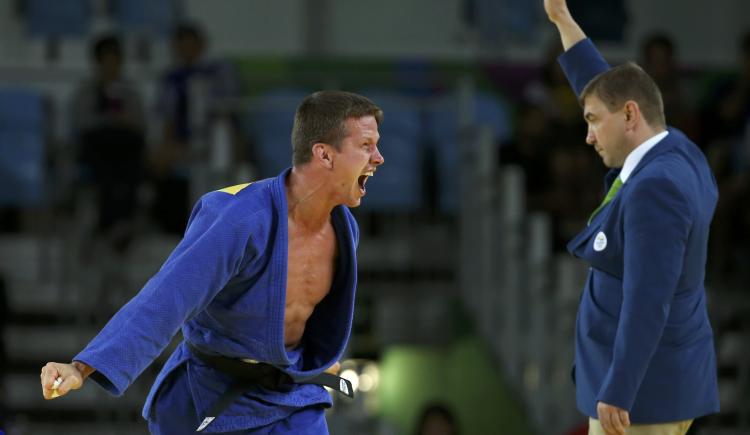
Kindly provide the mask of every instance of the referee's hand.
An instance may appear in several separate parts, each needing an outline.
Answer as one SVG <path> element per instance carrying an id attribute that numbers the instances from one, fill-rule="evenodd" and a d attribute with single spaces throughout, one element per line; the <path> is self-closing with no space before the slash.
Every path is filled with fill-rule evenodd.
<path id="1" fill-rule="evenodd" d="M 626 430 L 630 425 L 629 412 L 613 405 L 609 405 L 601 401 L 597 403 L 597 408 L 598 418 L 603 429 L 607 435 L 626 435 Z"/>

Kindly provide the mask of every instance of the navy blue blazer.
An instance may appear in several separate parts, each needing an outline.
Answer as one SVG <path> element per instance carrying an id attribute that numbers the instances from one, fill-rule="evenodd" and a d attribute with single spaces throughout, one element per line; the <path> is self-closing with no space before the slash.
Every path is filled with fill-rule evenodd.
<path id="1" fill-rule="evenodd" d="M 716 362 L 712 330 L 707 314 L 704 282 L 709 228 L 718 198 L 716 182 L 703 154 L 681 131 L 669 127 L 669 134 L 645 155 L 611 202 L 568 245 L 568 250 L 575 256 L 588 262 L 591 266 L 582 294 L 576 324 L 575 376 L 577 403 L 580 410 L 589 416 L 597 418 L 597 402 L 601 401 L 629 411 L 631 422 L 638 424 L 667 422 L 694 418 L 719 411 Z M 558 60 L 578 96 L 590 79 L 610 68 L 589 39 L 585 39 L 572 47 Z M 619 168 L 609 172 L 605 182 L 607 190 L 619 173 Z"/>

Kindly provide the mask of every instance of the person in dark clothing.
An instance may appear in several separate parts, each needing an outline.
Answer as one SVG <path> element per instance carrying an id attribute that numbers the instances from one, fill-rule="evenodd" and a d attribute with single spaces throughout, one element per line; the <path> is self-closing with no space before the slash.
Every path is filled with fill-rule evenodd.
<path id="1" fill-rule="evenodd" d="M 161 138 L 152 156 L 152 171 L 156 193 L 152 214 L 162 230 L 181 235 L 189 214 L 191 174 L 193 163 L 202 159 L 201 154 L 205 152 L 209 142 L 201 135 L 211 122 L 221 117 L 229 121 L 233 137 L 237 137 L 237 121 L 233 110 L 228 102 L 239 95 L 239 84 L 234 70 L 228 62 L 206 58 L 208 42 L 203 32 L 197 25 L 185 23 L 178 26 L 173 33 L 172 42 L 174 65 L 162 74 L 159 80 L 156 105 L 157 114 L 162 121 Z"/>
<path id="2" fill-rule="evenodd" d="M 145 133 L 141 99 L 134 85 L 122 76 L 123 58 L 121 43 L 115 35 L 107 35 L 95 40 L 91 54 L 95 67 L 93 76 L 80 84 L 73 98 L 72 113 L 74 133 L 78 147 L 78 162 L 82 181 L 94 187 L 98 208 L 98 229 L 111 239 L 116 247 L 123 248 L 130 238 L 132 220 L 136 206 L 137 191 L 144 174 Z"/>

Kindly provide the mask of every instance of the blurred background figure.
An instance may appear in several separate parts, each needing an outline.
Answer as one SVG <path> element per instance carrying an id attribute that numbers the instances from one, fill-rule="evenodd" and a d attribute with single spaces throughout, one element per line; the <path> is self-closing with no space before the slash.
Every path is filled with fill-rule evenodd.
<path id="1" fill-rule="evenodd" d="M 704 133 L 709 141 L 731 141 L 740 137 L 745 133 L 747 119 L 750 115 L 750 31 L 742 35 L 737 44 L 736 61 L 729 73 L 721 74 L 713 80 L 704 99 L 702 114 L 704 125 Z M 723 168 L 717 167 L 719 173 Z"/>
<path id="2" fill-rule="evenodd" d="M 559 124 L 549 117 L 545 111 L 538 105 L 528 103 L 519 105 L 516 114 L 515 136 L 501 145 L 499 155 L 501 165 L 517 165 L 528 175 L 525 179 L 525 186 L 528 210 L 546 210 L 545 198 L 547 190 L 551 188 L 551 175 L 548 165 L 550 154 L 550 145 L 554 139 L 555 132 L 559 130 Z"/>
<path id="3" fill-rule="evenodd" d="M 419 418 L 416 428 L 415 435 L 460 435 L 459 427 L 454 415 L 446 405 L 439 403 L 433 403 L 427 405 L 423 410 Z"/>
<path id="4" fill-rule="evenodd" d="M 7 363 L 5 337 L 7 320 L 9 314 L 7 297 L 6 292 L 6 281 L 2 274 L 0 274 L 0 367 L 5 368 Z M 7 420 L 6 413 L 7 413 L 5 404 L 4 395 L 6 391 L 5 387 L 4 378 L 0 378 L 0 428 L 4 428 Z"/>
<path id="5" fill-rule="evenodd" d="M 566 78 L 556 59 L 562 54 L 562 49 L 557 41 L 553 41 L 546 49 L 539 70 L 539 77 L 528 83 L 524 89 L 524 99 L 529 102 L 543 109 L 547 117 L 556 124 L 555 129 L 571 129 L 582 126 L 582 117 L 574 115 L 579 106 L 576 96 L 571 92 Z M 547 130 L 548 135 L 551 130 Z"/>
<path id="6" fill-rule="evenodd" d="M 623 42 L 625 35 L 625 30 L 631 22 L 631 17 L 632 11 L 628 7 L 628 2 L 625 0 L 605 0 L 601 1 L 581 0 L 571 0 L 569 4 L 570 9 L 582 15 L 580 21 L 583 28 L 590 29 L 587 33 L 592 40 L 607 42 Z M 612 22 L 606 22 L 600 18 L 604 16 L 610 18 Z"/>
<path id="7" fill-rule="evenodd" d="M 96 38 L 91 49 L 92 75 L 79 84 L 75 92 L 71 107 L 71 116 L 80 183 L 94 191 L 97 208 L 97 222 L 98 236 L 108 239 L 116 250 L 124 251 L 132 237 L 133 221 L 139 188 L 144 178 L 145 126 L 142 100 L 135 85 L 124 77 L 124 55 L 121 43 L 117 36 L 110 34 Z"/>
<path id="8" fill-rule="evenodd" d="M 711 235 L 711 256 L 710 261 L 713 280 L 732 281 L 735 286 L 744 285 L 749 275 L 746 266 L 750 260 L 750 207 L 748 203 L 750 196 L 750 32 L 746 32 L 741 38 L 738 45 L 739 50 L 738 62 L 733 72 L 726 76 L 719 78 L 714 85 L 710 87 L 702 112 L 705 139 L 707 146 L 706 152 L 720 187 L 720 195 Z"/>
<path id="9" fill-rule="evenodd" d="M 692 140 L 698 140 L 700 132 L 700 125 L 695 115 L 692 100 L 685 94 L 684 77 L 679 65 L 677 49 L 672 38 L 665 33 L 654 33 L 647 36 L 641 44 L 640 62 L 642 67 L 654 80 L 661 90 L 667 122 L 686 133 Z"/>
<path id="10" fill-rule="evenodd" d="M 173 65 L 162 74 L 158 82 L 156 112 L 161 119 L 161 136 L 152 154 L 152 172 L 155 190 L 153 216 L 162 230 L 180 235 L 184 229 L 191 206 L 190 179 L 194 161 L 205 159 L 209 146 L 206 131 L 211 122 L 218 118 L 228 123 L 232 137 L 236 137 L 236 123 L 230 100 L 239 96 L 239 85 L 230 64 L 222 60 L 206 58 L 208 40 L 199 25 L 183 23 L 177 26 L 173 32 L 171 42 Z"/>

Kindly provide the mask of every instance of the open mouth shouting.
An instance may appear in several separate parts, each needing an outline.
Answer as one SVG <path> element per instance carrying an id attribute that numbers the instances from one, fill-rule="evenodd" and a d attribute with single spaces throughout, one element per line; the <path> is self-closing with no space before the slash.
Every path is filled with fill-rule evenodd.
<path id="1" fill-rule="evenodd" d="M 366 191 L 366 185 L 367 181 L 370 177 L 374 175 L 374 170 L 369 170 L 371 171 L 364 172 L 360 177 L 359 175 L 358 182 L 359 187 L 361 195 L 365 195 Z"/>

